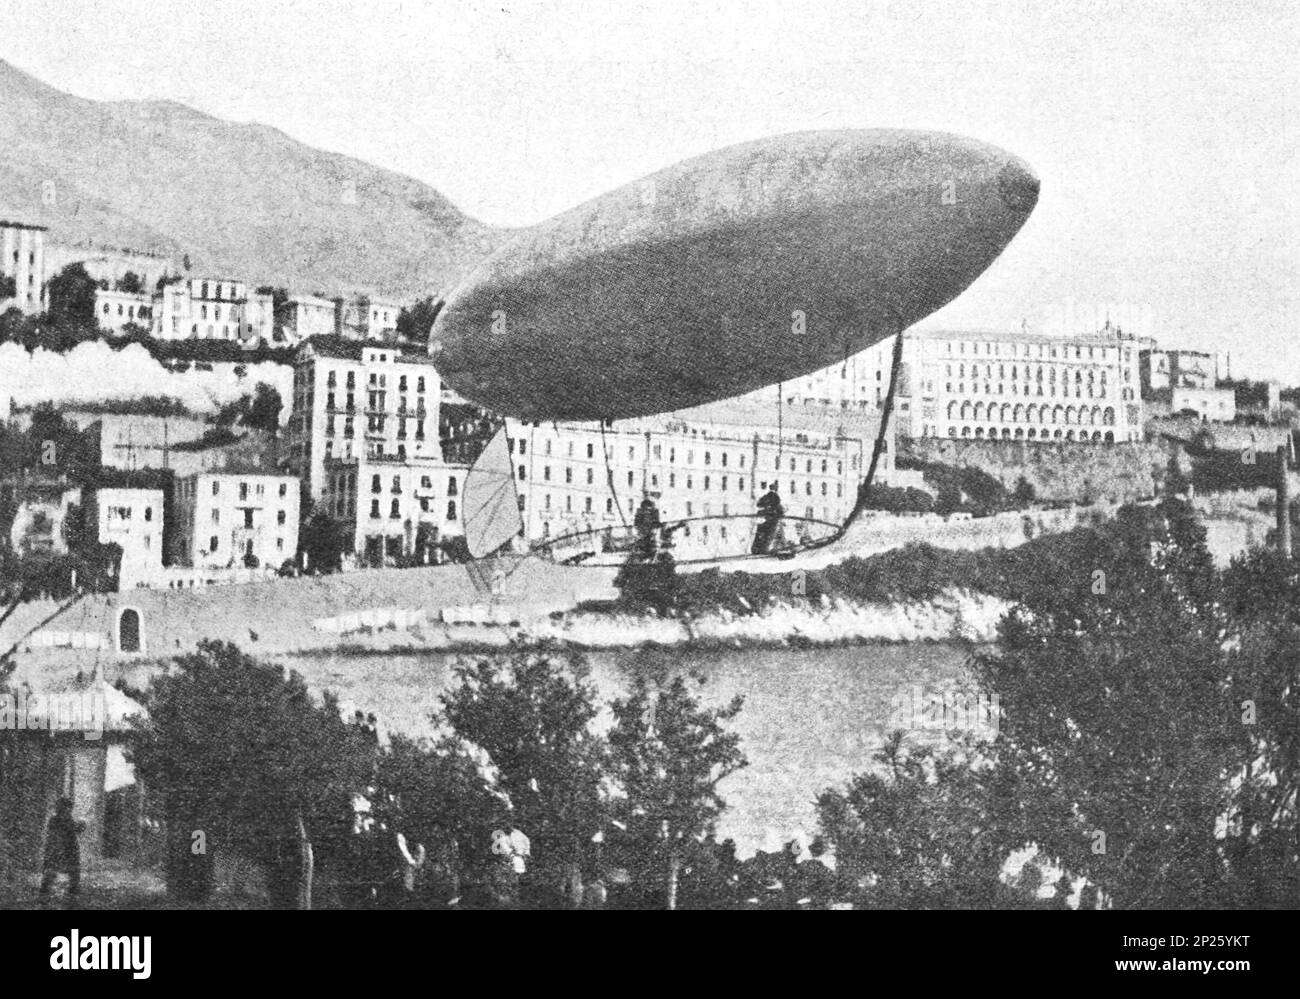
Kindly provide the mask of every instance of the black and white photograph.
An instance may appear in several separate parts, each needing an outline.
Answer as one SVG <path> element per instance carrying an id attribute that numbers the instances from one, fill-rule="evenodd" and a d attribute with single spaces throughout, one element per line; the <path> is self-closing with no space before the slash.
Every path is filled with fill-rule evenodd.
<path id="1" fill-rule="evenodd" d="M 1250 979 L 1252 951 L 1236 913 L 1300 908 L 1300 231 L 1297 226 L 1300 10 L 1282 1 L 854 0 L 701 3 L 0 0 L 0 908 L 64 928 L 34 960 L 56 972 L 112 969 L 148 978 L 149 949 L 113 946 L 76 921 L 135 911 L 183 928 L 198 910 L 339 910 L 360 933 L 384 910 L 1199 912 L 1195 938 L 1154 920 L 1093 955 L 1114 981 L 1153 970 Z M 1117 918 L 1058 916 L 1059 931 Z"/>

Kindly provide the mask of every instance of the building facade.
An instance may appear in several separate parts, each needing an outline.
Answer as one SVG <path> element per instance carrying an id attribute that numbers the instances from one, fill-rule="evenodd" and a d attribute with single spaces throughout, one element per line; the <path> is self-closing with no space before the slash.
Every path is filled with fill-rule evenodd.
<path id="1" fill-rule="evenodd" d="M 90 243 L 72 244 L 52 241 L 45 247 L 45 275 L 47 281 L 68 265 L 80 263 L 89 275 L 103 286 L 113 287 L 129 274 L 133 274 L 139 282 L 142 291 L 151 295 L 160 280 L 178 273 L 178 265 L 166 254 L 148 250 L 113 247 Z"/>
<path id="2" fill-rule="evenodd" d="M 402 352 L 395 348 L 334 339 L 308 341 L 299 351 L 295 364 L 293 406 L 287 433 L 289 468 L 303 479 L 306 498 L 345 524 L 354 538 L 354 552 L 369 566 L 414 556 L 462 532 L 457 497 L 465 467 L 444 463 L 439 438 L 440 378 L 427 355 Z"/>
<path id="3" fill-rule="evenodd" d="M 1142 440 L 1144 435 L 1137 340 L 1118 331 L 1104 330 L 1100 333 L 1067 337 L 1027 333 L 912 331 L 905 333 L 895 409 L 897 436 L 1107 443 Z M 894 341 L 888 340 L 866 351 L 867 398 L 876 406 L 888 390 Z"/>
<path id="4" fill-rule="evenodd" d="M 138 326 L 147 331 L 153 329 L 152 312 L 153 296 L 149 294 L 97 289 L 95 295 L 95 317 L 100 328 L 120 335 L 128 325 Z"/>
<path id="5" fill-rule="evenodd" d="M 0 220 L 0 313 L 15 307 L 27 315 L 44 312 L 48 305 L 45 277 L 45 227 L 17 222 Z"/>
<path id="6" fill-rule="evenodd" d="M 1140 352 L 1141 387 L 1145 398 L 1152 398 L 1155 393 L 1175 388 L 1196 389 L 1213 389 L 1217 382 L 1219 367 L 1218 355 L 1210 352 L 1182 349 L 1161 350 L 1154 345 Z"/>
<path id="7" fill-rule="evenodd" d="M 117 544 L 122 550 L 119 572 L 119 588 L 124 589 L 154 581 L 163 569 L 164 496 L 161 490 L 121 488 L 98 489 L 94 494 L 88 512 L 93 519 L 94 529 L 99 542 Z"/>
<path id="8" fill-rule="evenodd" d="M 295 476 L 223 471 L 199 473 L 176 480 L 174 506 L 176 513 L 176 559 L 181 565 L 211 569 L 250 566 L 254 559 L 261 567 L 277 567 L 296 556 L 299 528 L 300 482 Z"/>
<path id="9" fill-rule="evenodd" d="M 340 299 L 337 304 L 338 314 L 337 332 L 346 338 L 364 340 L 385 340 L 395 331 L 398 314 L 402 308 L 401 304 L 393 301 L 359 295 L 348 299 Z"/>
<path id="10" fill-rule="evenodd" d="M 315 336 L 334 336 L 338 331 L 338 304 L 335 300 L 300 295 L 288 297 L 285 305 L 282 329 L 287 342 L 296 344 Z"/>
<path id="11" fill-rule="evenodd" d="M 192 278 L 167 283 L 153 297 L 153 336 L 163 339 L 214 339 L 238 342 L 253 346 L 263 339 L 269 341 L 273 334 L 274 319 L 273 298 L 270 294 L 249 293 L 245 282 L 221 278 Z"/>
<path id="12" fill-rule="evenodd" d="M 527 539 L 535 544 L 575 535 L 589 537 L 602 531 L 625 534 L 643 498 L 652 498 L 664 522 L 689 521 L 673 538 L 679 559 L 719 557 L 746 553 L 752 540 L 759 497 L 775 486 L 794 536 L 823 537 L 846 520 L 856 502 L 858 486 L 868 467 L 879 424 L 870 414 L 829 413 L 816 407 L 792 407 L 777 426 L 773 407 L 754 407 L 747 398 L 659 416 L 620 422 L 602 432 L 600 424 L 572 423 L 548 424 L 507 421 L 508 442 Z M 885 484 L 892 476 L 894 447 L 887 437 L 875 480 Z"/>
<path id="13" fill-rule="evenodd" d="M 1169 390 L 1170 408 L 1172 414 L 1177 415 L 1186 411 L 1194 412 L 1202 421 L 1231 422 L 1236 418 L 1236 408 L 1235 391 L 1229 388 L 1224 389 L 1187 387 L 1175 387 Z"/>

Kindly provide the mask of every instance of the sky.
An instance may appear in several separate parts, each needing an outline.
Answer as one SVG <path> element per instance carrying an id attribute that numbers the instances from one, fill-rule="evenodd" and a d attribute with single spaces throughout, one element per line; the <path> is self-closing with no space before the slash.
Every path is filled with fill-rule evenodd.
<path id="1" fill-rule="evenodd" d="M 1007 251 L 968 291 L 923 324 L 932 327 L 1089 331 L 1107 319 L 1162 343 L 1231 353 L 1233 374 L 1300 383 L 1297 114 L 1300 98 L 1300 6 L 1285 0 L 1074 0 L 857 0 L 790 3 L 599 0 L 536 2 L 325 2 L 0 0 L 0 57 L 62 90 L 93 99 L 171 98 L 224 118 L 264 122 L 314 146 L 345 153 L 429 182 L 474 218 L 498 225 L 528 225 L 685 157 L 760 136 L 813 128 L 911 127 L 953 131 L 994 143 L 1028 160 L 1043 181 L 1039 206 Z"/>

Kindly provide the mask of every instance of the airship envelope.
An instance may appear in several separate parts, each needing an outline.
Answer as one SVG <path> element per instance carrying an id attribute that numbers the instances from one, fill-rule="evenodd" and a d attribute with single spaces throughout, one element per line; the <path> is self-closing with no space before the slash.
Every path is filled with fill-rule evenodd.
<path id="1" fill-rule="evenodd" d="M 1028 218 L 1037 201 L 1039 182 L 1025 162 L 994 146 L 950 134 L 892 130 L 799 132 L 736 145 L 681 162 L 521 232 L 482 263 L 448 298 L 433 327 L 430 344 L 443 378 L 458 393 L 494 411 L 527 420 L 611 420 L 671 411 L 730 397 L 810 373 L 894 335 L 951 301 L 991 264 Z"/>

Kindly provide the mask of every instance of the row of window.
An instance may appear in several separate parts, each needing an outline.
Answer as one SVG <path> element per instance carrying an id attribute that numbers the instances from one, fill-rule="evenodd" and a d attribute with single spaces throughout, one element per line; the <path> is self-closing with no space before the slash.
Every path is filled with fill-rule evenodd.
<path id="1" fill-rule="evenodd" d="M 201 554 L 211 555 L 215 555 L 219 553 L 220 541 L 219 536 L 213 535 L 210 537 L 207 551 Z M 245 541 L 244 555 L 254 555 L 252 539 Z M 283 553 L 285 549 L 283 538 L 276 538 L 275 546 L 277 552 Z"/>
<path id="2" fill-rule="evenodd" d="M 401 519 L 402 514 L 400 500 L 395 498 L 391 500 L 389 516 L 390 519 Z M 448 500 L 446 508 L 446 521 L 455 521 L 457 517 L 457 500 Z M 382 519 L 381 501 L 377 499 L 372 499 L 370 509 L 370 519 Z M 427 498 L 421 498 L 419 502 L 420 510 L 425 513 L 431 511 L 431 501 Z M 523 497 L 520 497 L 520 510 L 523 510 Z"/>
<path id="3" fill-rule="evenodd" d="M 1094 431 L 1069 429 L 1065 430 L 1058 428 L 1054 430 L 1016 427 L 980 427 L 962 426 L 959 431 L 957 427 L 951 425 L 948 429 L 948 437 L 957 438 L 1020 440 L 1022 439 L 1046 441 L 1058 440 L 1113 443 L 1115 439 L 1114 431 Z"/>
<path id="4" fill-rule="evenodd" d="M 386 374 L 371 372 L 369 376 L 369 385 L 381 388 L 386 388 Z M 337 384 L 337 371 L 328 369 L 326 379 L 327 388 L 335 388 Z M 355 371 L 348 370 L 346 374 L 346 389 L 356 389 Z M 422 393 L 426 391 L 426 383 L 425 376 L 417 376 L 415 392 Z M 398 390 L 404 392 L 408 390 L 408 375 L 400 375 L 398 381 Z"/>
<path id="5" fill-rule="evenodd" d="M 1015 341 L 983 341 L 984 356 L 1032 357 L 1053 359 L 1070 357 L 1071 345 L 1065 344 L 1024 343 Z M 1089 346 L 1085 348 L 1075 343 L 1073 347 L 1073 358 L 1077 360 L 1085 359 L 1084 350 L 1086 349 L 1086 359 L 1107 361 L 1118 357 L 1112 354 L 1112 348 Z M 945 353 L 949 356 L 964 355 L 968 354 L 966 341 L 947 341 Z M 979 356 L 981 343 L 972 343 L 969 353 L 973 356 Z M 1124 360 L 1131 361 L 1131 348 L 1124 348 Z"/>
<path id="6" fill-rule="evenodd" d="M 249 508 L 242 510 L 243 527 L 250 528 L 254 526 L 253 520 L 254 510 Z M 278 526 L 284 526 L 287 521 L 287 515 L 285 510 L 277 510 L 276 522 Z M 220 524 L 220 509 L 215 507 L 211 509 L 210 518 L 212 524 Z"/>
<path id="7" fill-rule="evenodd" d="M 979 422 L 985 420 L 997 420 L 1003 423 L 1020 423 L 1094 425 L 1111 426 L 1115 424 L 1116 416 L 1114 407 L 1063 407 L 1058 405 L 1053 408 L 1046 405 L 1039 407 L 1005 403 L 1000 406 L 991 403 L 986 407 L 984 403 L 966 401 L 959 405 L 955 400 L 948 403 L 946 416 L 950 421 Z"/>

